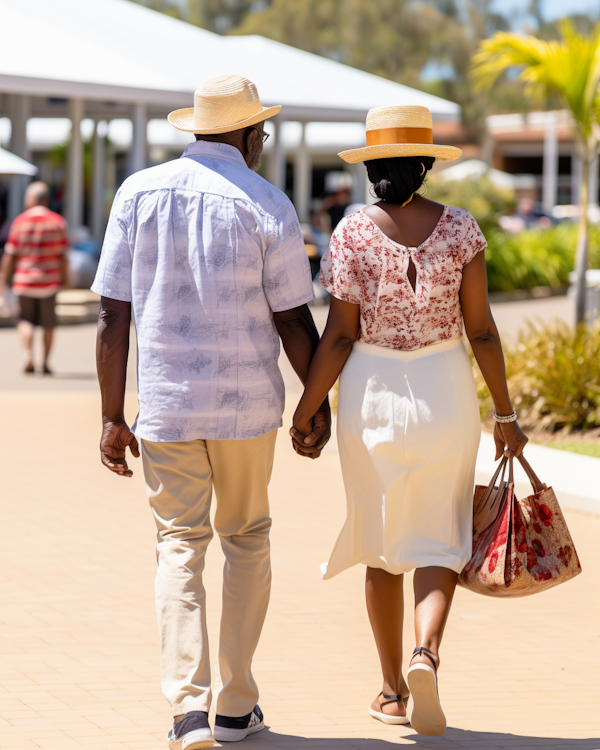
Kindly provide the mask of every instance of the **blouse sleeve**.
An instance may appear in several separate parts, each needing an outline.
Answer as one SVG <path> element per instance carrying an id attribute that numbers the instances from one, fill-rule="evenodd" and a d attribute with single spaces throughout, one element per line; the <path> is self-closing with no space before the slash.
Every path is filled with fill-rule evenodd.
<path id="1" fill-rule="evenodd" d="M 354 265 L 354 256 L 351 241 L 345 228 L 345 221 L 341 221 L 336 228 L 331 238 L 329 246 L 321 261 L 320 281 L 324 288 L 333 296 L 340 300 L 355 304 L 360 304 L 360 287 L 356 280 Z"/>
<path id="2" fill-rule="evenodd" d="M 487 242 L 479 226 L 473 216 L 467 212 L 466 217 L 466 227 L 462 245 L 463 253 L 463 266 L 467 265 L 478 253 L 487 247 Z"/>

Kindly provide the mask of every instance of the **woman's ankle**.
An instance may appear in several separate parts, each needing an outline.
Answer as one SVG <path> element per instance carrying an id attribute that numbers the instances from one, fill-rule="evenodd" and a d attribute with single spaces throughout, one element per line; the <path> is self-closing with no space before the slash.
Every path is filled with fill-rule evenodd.
<path id="1" fill-rule="evenodd" d="M 401 675 L 399 678 L 387 680 L 384 678 L 382 686 L 382 693 L 385 695 L 399 695 L 406 697 L 410 692 L 407 684 L 404 678 Z"/>
<path id="2" fill-rule="evenodd" d="M 429 643 L 429 646 L 424 643 L 416 647 L 410 661 L 411 666 L 415 663 L 425 663 L 431 666 L 433 661 L 435 665 L 436 671 L 439 667 L 440 661 L 437 644 Z"/>

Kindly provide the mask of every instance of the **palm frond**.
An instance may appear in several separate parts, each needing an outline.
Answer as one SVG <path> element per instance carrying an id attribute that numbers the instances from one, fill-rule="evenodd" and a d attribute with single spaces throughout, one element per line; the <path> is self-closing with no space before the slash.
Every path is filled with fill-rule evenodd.
<path id="1" fill-rule="evenodd" d="M 544 41 L 534 37 L 505 32 L 496 33 L 492 38 L 482 42 L 479 51 L 473 58 L 472 76 L 476 87 L 482 89 L 491 86 L 502 73 L 509 69 L 520 68 L 519 76 L 524 83 L 530 96 L 538 101 L 552 93 L 557 93 L 572 113 L 580 136 L 586 141 L 592 137 L 594 126 L 598 121 L 597 99 L 600 80 L 600 22 L 590 36 L 584 36 L 567 20 L 563 20 L 559 27 L 562 39 L 558 41 Z"/>

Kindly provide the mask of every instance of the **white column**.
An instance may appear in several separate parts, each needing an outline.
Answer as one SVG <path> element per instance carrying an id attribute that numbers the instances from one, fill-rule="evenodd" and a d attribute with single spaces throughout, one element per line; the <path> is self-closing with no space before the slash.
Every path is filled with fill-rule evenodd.
<path id="1" fill-rule="evenodd" d="M 547 112 L 547 120 L 545 128 L 543 151 L 543 174 L 542 201 L 544 209 L 547 213 L 551 213 L 557 202 L 558 168 L 558 144 L 557 121 L 557 112 Z"/>
<path id="2" fill-rule="evenodd" d="M 599 177 L 599 163 L 598 154 L 596 154 L 590 166 L 589 181 L 589 204 L 598 205 Z"/>
<path id="3" fill-rule="evenodd" d="M 24 159 L 29 160 L 29 152 L 27 140 L 27 122 L 30 115 L 31 101 L 29 96 L 19 95 L 12 95 L 9 103 L 10 107 L 11 131 L 10 151 Z M 11 220 L 24 210 L 23 201 L 26 188 L 30 181 L 28 176 L 16 175 L 10 178 L 10 187 L 8 199 L 8 216 Z"/>
<path id="4" fill-rule="evenodd" d="M 145 104 L 135 104 L 132 117 L 133 131 L 131 148 L 129 154 L 129 173 L 132 174 L 146 168 L 147 152 L 147 109 Z"/>
<path id="5" fill-rule="evenodd" d="M 578 156 L 574 150 L 571 157 L 571 205 L 578 205 L 580 201 L 580 186 L 582 166 L 581 160 Z"/>
<path id="6" fill-rule="evenodd" d="M 95 122 L 95 129 L 93 139 L 92 187 L 91 216 L 92 233 L 99 245 L 102 241 L 105 229 L 105 203 L 106 181 L 106 145 L 107 123 L 104 121 Z"/>
<path id="7" fill-rule="evenodd" d="M 83 221 L 84 159 L 84 150 L 81 132 L 81 124 L 84 114 L 84 100 L 77 98 L 69 100 L 68 106 L 69 118 L 71 122 L 71 134 L 68 146 L 65 217 L 70 227 L 75 228 L 81 226 Z"/>
<path id="8" fill-rule="evenodd" d="M 312 192 L 312 170 L 310 154 L 307 148 L 305 136 L 306 124 L 302 123 L 301 139 L 295 154 L 294 169 L 294 190 L 293 201 L 298 215 L 301 222 L 305 222 L 309 221 L 310 204 Z"/>
<path id="9" fill-rule="evenodd" d="M 273 137 L 274 141 L 269 159 L 268 168 L 268 178 L 271 183 L 282 190 L 285 190 L 285 154 L 282 139 L 282 122 L 278 116 L 271 120 L 274 127 Z"/>

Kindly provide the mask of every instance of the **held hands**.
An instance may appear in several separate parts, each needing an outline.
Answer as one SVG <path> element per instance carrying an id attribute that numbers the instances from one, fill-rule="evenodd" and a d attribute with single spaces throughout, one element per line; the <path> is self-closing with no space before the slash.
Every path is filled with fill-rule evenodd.
<path id="1" fill-rule="evenodd" d="M 295 413 L 293 421 L 293 425 L 289 432 L 292 439 L 292 445 L 295 451 L 301 456 L 313 459 L 318 458 L 321 454 L 323 448 L 328 441 L 331 435 L 331 413 L 327 399 L 321 406 L 312 419 L 306 419 Z"/>
<path id="2" fill-rule="evenodd" d="M 515 422 L 503 423 L 496 422 L 493 435 L 496 447 L 496 453 L 495 460 L 499 460 L 503 455 L 516 457 L 520 456 L 528 440 L 516 421 Z"/>
<path id="3" fill-rule="evenodd" d="M 134 474 L 128 467 L 125 457 L 125 450 L 128 445 L 133 456 L 138 458 L 140 454 L 137 440 L 124 421 L 119 421 L 115 422 L 105 421 L 103 425 L 103 429 L 100 443 L 101 461 L 109 470 L 121 476 L 130 477 Z"/>

